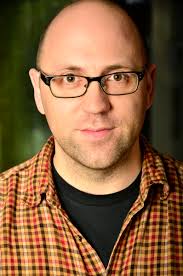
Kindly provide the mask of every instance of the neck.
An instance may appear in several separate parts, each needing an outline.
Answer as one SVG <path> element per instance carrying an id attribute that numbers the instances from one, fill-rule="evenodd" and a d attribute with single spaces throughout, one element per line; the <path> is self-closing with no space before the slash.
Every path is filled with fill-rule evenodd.
<path id="1" fill-rule="evenodd" d="M 66 182 L 78 189 L 87 193 L 99 195 L 104 194 L 109 194 L 117 192 L 126 188 L 134 181 L 140 172 L 142 163 L 141 158 L 141 153 L 140 148 L 139 141 L 137 141 L 126 156 L 116 164 L 110 168 L 97 170 L 88 168 L 75 161 L 66 155 L 62 150 L 62 152 L 55 150 L 55 155 L 53 161 L 56 169 L 60 176 L 65 179 Z"/>

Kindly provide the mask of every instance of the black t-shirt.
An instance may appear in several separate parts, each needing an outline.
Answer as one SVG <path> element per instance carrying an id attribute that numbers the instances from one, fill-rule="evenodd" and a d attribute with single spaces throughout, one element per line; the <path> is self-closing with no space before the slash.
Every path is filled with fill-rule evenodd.
<path id="1" fill-rule="evenodd" d="M 92 246 L 96 251 L 101 259 L 106 268 L 112 251 L 112 250 L 117 239 L 122 226 L 124 220 L 132 205 L 136 199 L 139 193 L 140 173 L 132 184 L 122 191 L 107 195 L 95 195 L 86 193 L 79 190 L 75 188 L 69 184 L 58 174 L 56 170 L 53 165 L 53 176 L 57 191 L 63 207 L 68 214 L 70 218 L 73 223 Z"/>

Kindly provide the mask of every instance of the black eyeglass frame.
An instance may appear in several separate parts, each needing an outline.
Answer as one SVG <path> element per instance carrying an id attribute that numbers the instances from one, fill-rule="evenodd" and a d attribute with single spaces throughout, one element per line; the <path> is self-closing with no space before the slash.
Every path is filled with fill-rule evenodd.
<path id="1" fill-rule="evenodd" d="M 40 73 L 40 77 L 42 81 L 43 81 L 45 85 L 49 86 L 51 92 L 54 97 L 59 98 L 77 98 L 82 96 L 85 94 L 86 94 L 88 88 L 91 82 L 96 81 L 98 82 L 103 92 L 108 95 L 114 96 L 118 96 L 127 95 L 135 93 L 138 89 L 140 81 L 144 78 L 145 73 L 146 69 L 146 66 L 144 66 L 143 70 L 139 71 L 123 71 L 115 72 L 108 74 L 95 77 L 91 77 L 80 75 L 70 74 L 52 75 L 51 76 L 44 73 L 43 71 L 39 70 L 38 70 Z M 138 81 L 136 89 L 132 92 L 121 94 L 112 94 L 105 91 L 103 86 L 102 85 L 102 79 L 107 76 L 109 76 L 115 74 L 122 73 L 133 73 L 137 75 L 138 79 Z M 85 91 L 81 95 L 75 96 L 56 96 L 53 92 L 51 88 L 51 81 L 53 78 L 60 77 L 64 77 L 67 76 L 73 76 L 85 78 L 87 81 L 87 83 Z"/>

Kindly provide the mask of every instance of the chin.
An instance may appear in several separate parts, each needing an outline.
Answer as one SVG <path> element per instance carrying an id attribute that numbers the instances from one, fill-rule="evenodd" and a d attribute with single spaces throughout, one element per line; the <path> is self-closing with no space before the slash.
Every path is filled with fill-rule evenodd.
<path id="1" fill-rule="evenodd" d="M 74 156 L 75 161 L 79 163 L 86 168 L 94 170 L 103 170 L 103 171 L 111 169 L 119 166 L 122 165 L 123 161 L 124 163 L 128 157 L 130 151 L 131 151 L 130 149 L 123 146 L 124 147 L 118 147 L 112 151 L 110 149 L 110 152 L 103 149 L 96 151 L 95 154 L 88 154 L 90 153 L 83 155 L 78 154 L 77 156 Z"/>

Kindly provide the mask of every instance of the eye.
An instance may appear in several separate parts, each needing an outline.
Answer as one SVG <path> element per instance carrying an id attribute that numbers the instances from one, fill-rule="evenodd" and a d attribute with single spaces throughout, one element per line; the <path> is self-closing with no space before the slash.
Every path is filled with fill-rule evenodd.
<path id="1" fill-rule="evenodd" d="M 72 83 L 76 81 L 76 76 L 72 75 L 66 75 L 64 78 L 65 81 L 69 83 Z"/>
<path id="2" fill-rule="evenodd" d="M 124 74 L 122 73 L 113 73 L 115 74 L 111 75 L 112 79 L 113 80 L 117 81 L 121 81 L 124 77 Z"/>

